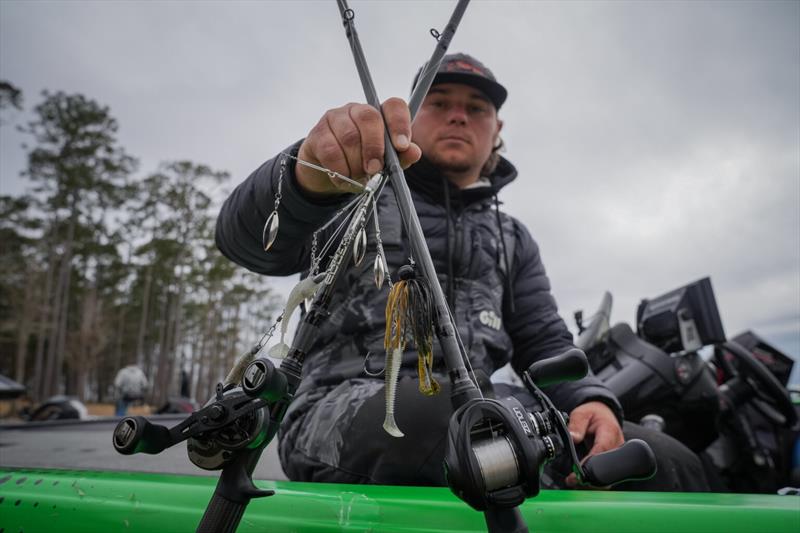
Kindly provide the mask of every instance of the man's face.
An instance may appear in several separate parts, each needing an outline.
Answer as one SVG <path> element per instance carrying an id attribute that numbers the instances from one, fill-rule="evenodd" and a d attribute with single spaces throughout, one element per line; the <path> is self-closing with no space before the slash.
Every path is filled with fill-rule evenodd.
<path id="1" fill-rule="evenodd" d="M 502 125 L 493 105 L 481 91 L 465 85 L 450 83 L 433 85 L 423 102 L 412 126 L 412 140 L 422 148 L 423 155 L 443 171 L 460 186 L 468 185 L 478 179 L 482 167 L 490 155 Z"/>

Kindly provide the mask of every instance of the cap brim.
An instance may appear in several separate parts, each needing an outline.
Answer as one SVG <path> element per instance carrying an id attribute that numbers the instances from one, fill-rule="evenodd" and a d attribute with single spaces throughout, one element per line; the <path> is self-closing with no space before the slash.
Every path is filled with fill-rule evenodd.
<path id="1" fill-rule="evenodd" d="M 439 72 L 434 79 L 433 84 L 446 83 L 455 83 L 467 85 L 477 89 L 484 93 L 492 102 L 498 111 L 507 98 L 507 90 L 500 84 L 485 77 L 467 73 L 459 72 Z"/>

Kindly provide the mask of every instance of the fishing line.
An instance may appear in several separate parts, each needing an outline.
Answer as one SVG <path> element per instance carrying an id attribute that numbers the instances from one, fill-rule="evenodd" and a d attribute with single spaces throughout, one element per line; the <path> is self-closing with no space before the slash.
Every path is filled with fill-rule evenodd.
<path id="1" fill-rule="evenodd" d="M 468 369 L 468 374 L 478 390 L 479 395 L 481 399 L 485 399 L 475 376 L 468 353 L 464 345 L 460 335 L 456 335 L 456 339 L 461 351 L 461 356 L 466 368 Z M 445 307 L 452 323 L 457 327 L 457 323 L 453 315 L 449 305 Z"/>
<path id="2" fill-rule="evenodd" d="M 284 310 L 277 318 L 268 330 L 264 333 L 259 341 L 249 350 L 239 356 L 224 380 L 223 384 L 226 386 L 240 382 L 245 368 L 254 360 L 256 355 L 263 349 L 265 340 L 271 339 L 278 325 L 284 318 Z"/>

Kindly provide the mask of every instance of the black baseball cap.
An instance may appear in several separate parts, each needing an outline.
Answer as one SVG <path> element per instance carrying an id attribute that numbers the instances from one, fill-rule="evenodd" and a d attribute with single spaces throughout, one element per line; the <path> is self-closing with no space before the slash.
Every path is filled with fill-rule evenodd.
<path id="1" fill-rule="evenodd" d="M 432 85 L 443 83 L 455 83 L 467 85 L 477 89 L 484 93 L 494 105 L 498 111 L 507 98 L 507 91 L 496 79 L 492 72 L 482 63 L 469 55 L 461 53 L 445 55 L 434 79 Z M 415 87 L 424 67 L 424 65 L 416 74 L 412 87 Z"/>

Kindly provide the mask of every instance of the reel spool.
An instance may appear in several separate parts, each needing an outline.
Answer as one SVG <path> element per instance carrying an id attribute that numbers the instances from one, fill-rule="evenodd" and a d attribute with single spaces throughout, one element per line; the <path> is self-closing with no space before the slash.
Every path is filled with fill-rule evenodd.
<path id="1" fill-rule="evenodd" d="M 246 448 L 257 448 L 267 439 L 271 439 L 277 430 L 278 423 L 271 424 L 269 407 L 265 406 L 247 413 L 222 426 L 217 430 L 188 439 L 187 449 L 190 460 L 198 467 L 209 470 L 221 469 L 236 454 L 232 452 Z M 212 424 L 216 421 L 223 422 L 228 418 L 228 412 L 223 404 L 230 405 L 229 410 L 236 410 L 238 405 L 258 399 L 273 403 L 284 397 L 288 390 L 288 381 L 285 375 L 280 371 L 266 358 L 259 358 L 250 363 L 244 370 L 241 387 L 235 387 L 217 393 L 217 397 L 208 402 L 206 406 L 217 403 L 209 409 L 209 415 L 201 421 Z"/>
<path id="2" fill-rule="evenodd" d="M 267 435 L 269 415 L 267 408 L 263 407 L 246 414 L 219 428 L 188 439 L 187 444 L 187 451 L 190 461 L 197 466 L 206 470 L 215 470 L 223 468 L 228 461 L 234 457 L 234 452 L 246 448 L 255 448 L 261 444 Z M 222 399 L 235 401 L 238 396 L 243 402 L 252 401 L 252 397 L 243 392 L 241 387 L 235 387 L 223 392 Z M 226 417 L 225 408 L 219 404 L 211 409 L 210 420 L 204 420 L 205 423 L 213 423 L 215 413 L 222 422 Z M 219 398 L 214 398 L 207 403 L 205 407 L 219 401 Z"/>
<path id="3" fill-rule="evenodd" d="M 546 417 L 537 417 L 528 413 L 519 401 L 513 398 L 506 398 L 502 400 L 478 399 L 469 402 L 453 413 L 450 421 L 445 456 L 445 472 L 449 487 L 456 495 L 478 511 L 485 511 L 490 508 L 514 508 L 528 498 L 538 494 L 541 470 L 545 463 L 554 457 L 560 441 L 546 430 L 553 425 L 544 423 Z"/>
<path id="4" fill-rule="evenodd" d="M 484 439 L 473 443 L 472 450 L 479 467 L 480 474 L 487 491 L 491 491 L 516 484 L 519 478 L 519 461 L 513 446 L 506 435 L 496 439 Z"/>

